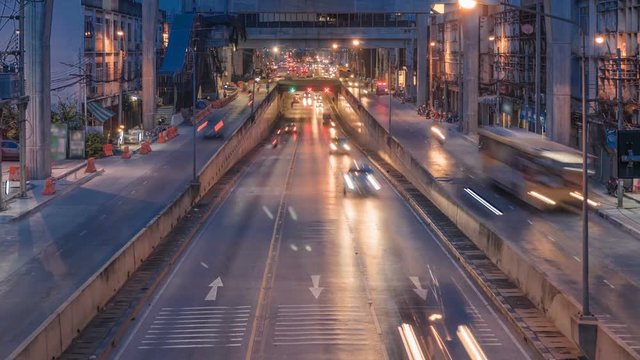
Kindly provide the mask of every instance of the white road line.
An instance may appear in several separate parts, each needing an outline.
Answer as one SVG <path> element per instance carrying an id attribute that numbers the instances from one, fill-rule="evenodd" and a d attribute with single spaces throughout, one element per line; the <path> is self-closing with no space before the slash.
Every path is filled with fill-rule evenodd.
<path id="1" fill-rule="evenodd" d="M 163 310 L 173 310 L 192 309 L 221 309 L 242 308 L 248 308 L 252 306 L 204 306 L 202 307 L 184 307 L 176 308 L 164 307 L 160 309 Z"/>
<path id="2" fill-rule="evenodd" d="M 295 325 L 299 324 L 304 325 L 329 325 L 334 324 L 337 322 L 335 321 L 330 321 L 332 320 L 324 321 L 320 321 L 314 320 L 316 321 L 306 321 L 286 322 L 281 322 L 277 321 L 275 325 Z"/>
<path id="3" fill-rule="evenodd" d="M 80 236 L 82 236 L 86 234 L 87 232 L 87 230 L 83 230 L 80 234 Z"/>
<path id="4" fill-rule="evenodd" d="M 203 310 L 171 311 L 173 312 L 168 311 L 164 311 L 159 313 L 159 315 L 170 315 L 193 314 L 215 314 L 219 313 L 226 314 L 229 316 L 248 315 L 247 313 L 251 311 L 247 309 L 248 310 L 229 310 L 231 311 L 223 310 Z M 245 313 L 243 314 L 237 314 L 239 313 Z"/>
<path id="5" fill-rule="evenodd" d="M 148 338 L 155 338 L 176 337 L 202 337 L 209 336 L 218 337 L 237 336 L 241 336 L 245 333 L 243 332 L 239 333 L 232 333 L 218 334 L 212 333 L 190 334 L 177 334 L 155 335 L 146 335 L 143 337 Z"/>
<path id="6" fill-rule="evenodd" d="M 249 315 L 245 314 L 235 315 L 219 314 L 204 314 L 200 315 L 174 315 L 166 316 L 164 315 L 160 316 L 156 316 L 157 319 L 180 319 L 199 318 L 206 319 L 220 317 L 245 317 Z"/>
<path id="7" fill-rule="evenodd" d="M 303 331 L 275 331 L 276 338 L 279 335 L 307 335 L 311 334 L 324 335 L 328 334 L 343 335 L 349 335 L 355 333 L 364 333 L 361 335 L 366 335 L 366 329 L 343 329 L 341 330 L 325 330 Z"/>
<path id="8" fill-rule="evenodd" d="M 573 257 L 576 261 L 581 262 L 580 258 L 576 256 L 573 256 Z"/>
<path id="9" fill-rule="evenodd" d="M 296 213 L 293 207 L 291 206 L 289 206 L 288 209 L 290 216 L 294 221 L 297 221 L 298 218 Z"/>
<path id="10" fill-rule="evenodd" d="M 369 345 L 369 342 L 344 341 L 312 341 L 290 342 L 274 342 L 273 345 Z"/>
<path id="11" fill-rule="evenodd" d="M 503 215 L 503 213 L 492 205 L 487 201 L 479 195 L 469 188 L 464 188 L 463 190 L 477 201 L 488 209 L 496 215 Z"/>
<path id="12" fill-rule="evenodd" d="M 208 269 L 209 268 L 208 265 L 203 262 L 200 262 L 200 265 L 203 266 L 203 267 Z"/>
<path id="13" fill-rule="evenodd" d="M 262 208 L 263 210 L 266 214 L 269 219 L 273 220 L 274 218 L 273 214 L 271 212 L 267 207 L 263 205 Z"/>
<path id="14" fill-rule="evenodd" d="M 529 219 L 527 219 L 527 222 L 531 225 L 533 225 L 533 222 Z"/>
<path id="15" fill-rule="evenodd" d="M 547 235 L 547 238 L 552 241 L 555 242 L 556 242 L 556 239 L 549 235 Z"/>
<path id="16" fill-rule="evenodd" d="M 280 308 L 298 308 L 302 307 L 321 308 L 331 307 L 338 308 L 358 308 L 361 306 L 359 305 L 341 305 L 319 304 L 303 304 L 287 305 L 283 305 L 281 304 L 277 306 Z"/>
<path id="17" fill-rule="evenodd" d="M 246 326 L 235 325 L 238 327 L 231 327 L 227 324 L 178 324 L 176 325 L 151 325 L 150 328 L 157 329 L 170 329 L 192 327 L 206 329 L 213 331 L 244 331 L 246 328 Z"/>
<path id="18" fill-rule="evenodd" d="M 609 281 L 605 279 L 604 281 L 603 279 L 603 282 L 613 289 L 615 289 L 615 286 L 609 282 Z"/>
<path id="19" fill-rule="evenodd" d="M 455 261 L 440 242 L 429 226 L 424 221 L 415 211 L 407 201 L 402 201 L 405 205 L 422 225 L 426 232 L 429 233 L 434 241 L 458 271 L 460 275 L 464 278 L 468 285 L 475 293 L 479 299 L 497 322 L 502 328 L 512 342 L 518 349 L 522 355 L 522 359 L 532 359 L 519 343 L 508 328 L 491 307 L 477 288 L 471 281 L 468 276 L 461 268 L 459 264 Z M 391 188 L 401 200 L 403 199 L 394 187 L 392 185 Z M 384 179 L 389 183 L 389 180 Z"/>

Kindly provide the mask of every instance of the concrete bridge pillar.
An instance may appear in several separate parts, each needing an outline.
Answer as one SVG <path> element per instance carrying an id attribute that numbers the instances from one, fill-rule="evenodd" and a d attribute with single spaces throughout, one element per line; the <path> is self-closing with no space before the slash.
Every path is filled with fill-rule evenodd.
<path id="1" fill-rule="evenodd" d="M 462 31 L 463 51 L 463 81 L 462 86 L 463 102 L 461 105 L 462 113 L 463 129 L 465 134 L 473 134 L 477 133 L 478 123 L 478 104 L 479 82 L 478 76 L 479 68 L 479 10 L 477 7 L 464 15 L 461 22 L 463 27 Z"/>
<path id="2" fill-rule="evenodd" d="M 426 104 L 427 94 L 427 65 L 428 67 L 427 58 L 427 48 L 428 44 L 427 29 L 427 14 L 417 14 L 416 31 L 417 45 L 416 43 L 417 51 L 417 87 L 416 104 L 419 105 Z"/>

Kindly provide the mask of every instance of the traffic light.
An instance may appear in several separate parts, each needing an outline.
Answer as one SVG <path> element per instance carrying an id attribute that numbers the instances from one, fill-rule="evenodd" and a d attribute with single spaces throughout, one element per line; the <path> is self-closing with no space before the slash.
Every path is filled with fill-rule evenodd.
<path id="1" fill-rule="evenodd" d="M 294 93 L 295 91 L 295 87 L 291 87 L 289 90 L 290 93 Z"/>
<path id="2" fill-rule="evenodd" d="M 325 87 L 324 90 L 325 93 L 329 93 L 330 92 L 330 88 L 329 87 Z"/>
<path id="3" fill-rule="evenodd" d="M 308 93 L 312 92 L 313 89 L 309 87 L 308 89 L 307 87 L 307 92 L 310 92 Z"/>

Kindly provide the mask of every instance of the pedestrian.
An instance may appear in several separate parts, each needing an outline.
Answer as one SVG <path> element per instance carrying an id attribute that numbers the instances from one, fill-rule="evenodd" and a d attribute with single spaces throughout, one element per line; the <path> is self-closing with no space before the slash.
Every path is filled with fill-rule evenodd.
<path id="1" fill-rule="evenodd" d="M 227 93 L 225 89 L 223 92 L 223 98 L 227 98 Z"/>

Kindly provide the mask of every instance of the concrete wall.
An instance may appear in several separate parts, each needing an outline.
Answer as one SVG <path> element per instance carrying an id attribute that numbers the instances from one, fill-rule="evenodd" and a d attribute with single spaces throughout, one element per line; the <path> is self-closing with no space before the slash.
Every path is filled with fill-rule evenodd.
<path id="1" fill-rule="evenodd" d="M 578 344 L 578 327 L 576 322 L 581 308 L 578 302 L 571 296 L 561 292 L 527 256 L 514 248 L 461 204 L 448 195 L 448 191 L 416 160 L 400 144 L 395 138 L 390 137 L 386 130 L 358 103 L 357 98 L 342 87 L 337 107 L 342 118 L 342 124 L 358 143 L 379 155 L 407 177 L 410 182 L 426 196 L 464 232 L 510 279 L 516 283 L 535 305 L 545 313 L 565 336 Z M 632 351 L 616 339 L 614 334 L 599 325 L 596 347 L 597 359 L 639 359 L 632 355 Z"/>
<path id="2" fill-rule="evenodd" d="M 96 273 L 87 281 L 9 356 L 10 359 L 51 359 L 59 356 L 75 337 L 104 306 L 160 242 L 164 240 L 171 230 L 196 202 L 201 199 L 222 175 L 268 135 L 275 122 L 279 110 L 277 93 L 273 90 L 256 110 L 255 120 L 244 122 L 216 153 L 198 174 L 200 188 L 187 187 L 163 210 L 155 217 Z"/>

